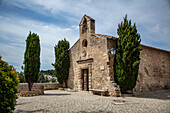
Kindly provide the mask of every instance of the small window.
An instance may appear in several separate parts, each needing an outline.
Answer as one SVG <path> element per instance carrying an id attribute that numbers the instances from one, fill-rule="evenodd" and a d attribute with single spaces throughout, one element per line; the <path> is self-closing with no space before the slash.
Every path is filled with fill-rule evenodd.
<path id="1" fill-rule="evenodd" d="M 87 47 L 87 40 L 85 38 L 82 43 L 83 48 L 84 47 Z"/>

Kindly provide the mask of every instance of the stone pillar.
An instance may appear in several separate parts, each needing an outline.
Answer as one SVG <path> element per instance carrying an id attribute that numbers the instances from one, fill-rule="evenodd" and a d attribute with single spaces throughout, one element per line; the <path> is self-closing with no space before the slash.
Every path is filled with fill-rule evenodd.
<path id="1" fill-rule="evenodd" d="M 93 89 L 92 88 L 92 64 L 88 64 L 89 69 L 88 67 L 89 71 L 89 90 Z"/>
<path id="2" fill-rule="evenodd" d="M 78 86 L 78 91 L 82 91 L 82 77 L 81 68 L 79 66 L 78 71 L 78 84 L 77 82 Z"/>
<path id="3" fill-rule="evenodd" d="M 107 84 L 104 89 L 108 89 L 110 84 L 109 84 L 112 79 L 112 73 L 111 66 L 109 65 L 107 65 L 108 74 L 107 79 Z"/>
<path id="4" fill-rule="evenodd" d="M 115 57 L 111 58 L 110 65 L 109 64 L 109 69 L 110 81 L 111 81 L 115 82 L 114 77 L 114 58 Z"/>
<path id="5" fill-rule="evenodd" d="M 84 90 L 87 91 L 87 70 L 84 70 L 83 74 L 84 76 Z"/>

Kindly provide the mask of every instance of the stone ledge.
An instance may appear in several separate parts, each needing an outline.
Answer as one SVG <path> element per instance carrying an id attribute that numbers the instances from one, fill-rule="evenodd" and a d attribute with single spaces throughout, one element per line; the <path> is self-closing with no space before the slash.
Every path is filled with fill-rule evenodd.
<path id="1" fill-rule="evenodd" d="M 87 58 L 89 59 L 82 60 L 78 60 L 77 62 L 78 64 L 87 63 L 93 62 L 93 58 Z"/>
<path id="2" fill-rule="evenodd" d="M 45 94 L 44 93 L 44 91 L 40 90 L 33 90 L 31 91 L 20 91 L 20 94 L 19 92 L 18 96 L 25 97 L 36 96 Z"/>
<path id="3" fill-rule="evenodd" d="M 59 88 L 63 86 L 62 85 L 58 83 L 34 83 L 32 89 L 33 90 L 41 90 L 39 89 L 44 90 L 54 90 Z M 20 89 L 22 91 L 28 91 L 28 83 L 21 83 L 18 85 L 18 89 Z"/>

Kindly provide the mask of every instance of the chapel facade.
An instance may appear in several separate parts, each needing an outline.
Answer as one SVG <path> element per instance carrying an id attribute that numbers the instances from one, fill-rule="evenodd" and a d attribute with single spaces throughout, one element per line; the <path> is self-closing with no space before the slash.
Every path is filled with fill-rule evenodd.
<path id="1" fill-rule="evenodd" d="M 95 33 L 95 20 L 92 18 L 86 15 L 84 15 L 79 25 L 79 38 L 76 43 L 72 46 L 69 52 L 70 58 L 70 66 L 68 80 L 68 87 L 75 90 L 76 91 L 88 91 L 92 89 L 94 89 L 109 90 L 113 85 L 118 90 L 119 88 L 114 81 L 114 69 L 113 71 L 115 53 L 112 51 L 116 49 L 116 42 L 118 38 L 111 36 L 104 35 L 98 34 Z M 167 51 L 150 47 L 149 46 L 141 45 L 142 50 L 140 54 L 141 61 L 140 62 L 138 78 L 136 88 L 135 86 L 134 91 L 138 92 L 142 92 L 155 90 L 160 89 L 170 89 L 170 51 Z"/>

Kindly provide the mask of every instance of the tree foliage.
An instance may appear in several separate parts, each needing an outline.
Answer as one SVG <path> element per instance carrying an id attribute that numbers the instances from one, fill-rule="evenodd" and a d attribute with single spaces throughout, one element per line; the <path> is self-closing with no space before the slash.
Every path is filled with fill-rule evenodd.
<path id="1" fill-rule="evenodd" d="M 52 65 L 55 67 L 55 74 L 59 83 L 63 84 L 64 81 L 65 84 L 67 88 L 67 82 L 69 71 L 69 67 L 70 63 L 69 58 L 69 49 L 70 45 L 68 41 L 65 39 L 60 41 L 59 41 L 57 45 L 56 44 L 54 48 L 55 50 L 55 64 Z"/>
<path id="2" fill-rule="evenodd" d="M 3 61 L 3 59 L 2 61 L 0 56 L 0 113 L 12 113 L 14 110 L 15 109 L 17 96 L 18 90 L 17 86 L 19 85 L 18 73 L 15 70 L 13 66 L 9 65 L 8 64 L 8 63 Z"/>
<path id="3" fill-rule="evenodd" d="M 39 77 L 37 81 L 35 82 L 38 83 L 48 83 L 49 82 L 47 78 L 48 77 L 44 77 L 44 74 L 40 72 L 39 73 Z"/>
<path id="4" fill-rule="evenodd" d="M 28 82 L 28 87 L 31 92 L 31 89 L 33 85 L 33 83 L 37 81 L 38 79 L 38 75 L 40 68 L 40 42 L 39 37 L 38 35 L 33 33 L 32 35 L 31 32 L 30 32 L 27 38 L 26 43 L 26 48 L 24 56 L 24 65 L 25 65 L 24 69 L 24 73 L 27 84 Z"/>
<path id="5" fill-rule="evenodd" d="M 122 92 L 126 92 L 127 90 L 131 90 L 135 87 L 137 78 L 138 76 L 138 72 L 140 61 L 140 43 L 141 41 L 140 36 L 137 32 L 136 26 L 135 23 L 132 27 L 131 22 L 131 20 L 127 20 L 127 15 L 126 15 L 123 22 L 120 23 L 122 24 L 118 24 L 118 27 L 117 32 L 119 36 L 119 38 L 117 42 L 117 46 L 116 53 L 114 69 L 115 71 L 115 80 L 120 86 Z"/>
<path id="6" fill-rule="evenodd" d="M 40 73 L 53 76 L 55 74 L 55 70 L 51 70 L 53 69 L 49 70 L 41 70 Z"/>
<path id="7" fill-rule="evenodd" d="M 43 75 L 47 75 L 52 77 L 56 77 L 55 74 L 55 70 L 41 70 L 39 73 L 39 78 L 37 82 L 38 83 L 46 83 L 53 82 L 57 82 L 57 80 L 56 79 L 48 80 L 48 78 Z"/>
<path id="8" fill-rule="evenodd" d="M 20 81 L 20 83 L 27 83 L 25 81 L 25 77 L 23 72 L 21 71 L 19 74 L 18 72 L 19 76 L 18 77 Z"/>

